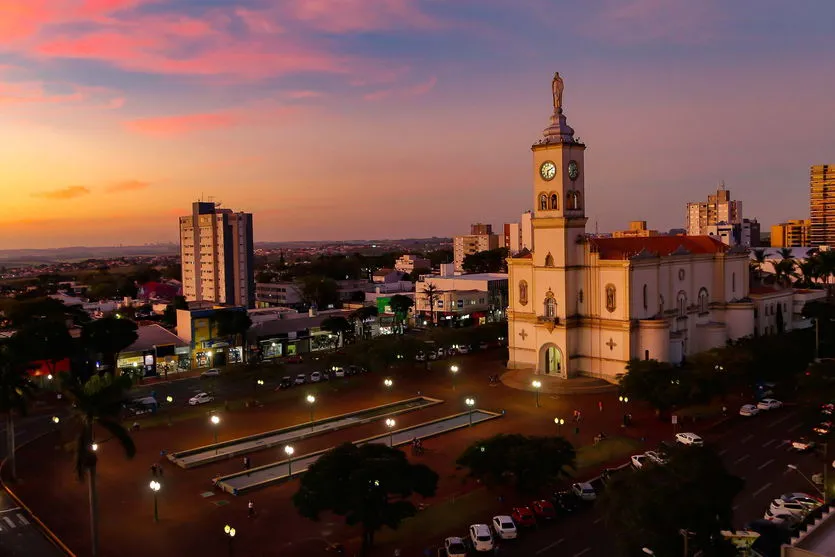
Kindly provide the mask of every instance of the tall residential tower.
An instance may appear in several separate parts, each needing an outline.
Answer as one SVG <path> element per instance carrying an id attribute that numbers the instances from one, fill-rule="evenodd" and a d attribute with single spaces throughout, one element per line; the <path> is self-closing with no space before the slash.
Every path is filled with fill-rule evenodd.
<path id="1" fill-rule="evenodd" d="M 810 178 L 810 214 L 811 218 L 810 245 L 814 247 L 823 246 L 835 246 L 835 165 L 816 165 L 811 167 Z"/>

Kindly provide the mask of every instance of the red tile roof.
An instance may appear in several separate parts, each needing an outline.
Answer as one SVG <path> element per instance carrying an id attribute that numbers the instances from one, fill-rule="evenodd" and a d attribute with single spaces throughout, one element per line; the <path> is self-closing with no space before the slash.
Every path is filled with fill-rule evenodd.
<path id="1" fill-rule="evenodd" d="M 727 245 L 709 236 L 654 236 L 650 237 L 624 238 L 590 238 L 591 250 L 599 253 L 601 259 L 628 259 L 643 252 L 659 256 L 667 256 L 681 248 L 693 254 L 708 254 L 725 252 L 729 249 Z"/>

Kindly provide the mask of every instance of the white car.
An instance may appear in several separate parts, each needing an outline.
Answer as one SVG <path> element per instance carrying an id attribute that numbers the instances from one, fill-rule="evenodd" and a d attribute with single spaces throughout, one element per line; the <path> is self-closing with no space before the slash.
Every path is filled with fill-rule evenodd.
<path id="1" fill-rule="evenodd" d="M 447 355 L 447 351 L 445 348 L 441 347 L 442 348 L 438 348 L 436 353 L 438 358 L 442 358 L 446 356 Z"/>
<path id="2" fill-rule="evenodd" d="M 485 524 L 474 524 L 469 527 L 469 538 L 474 550 L 478 552 L 493 551 L 493 539 L 489 527 Z"/>
<path id="3" fill-rule="evenodd" d="M 746 404 L 741 407 L 739 411 L 739 415 L 748 417 L 758 415 L 759 411 L 758 407 L 752 404 Z"/>
<path id="4" fill-rule="evenodd" d="M 702 446 L 704 443 L 702 438 L 694 433 L 690 432 L 685 432 L 681 433 L 677 433 L 675 436 L 675 441 L 683 445 Z"/>
<path id="5" fill-rule="evenodd" d="M 467 557 L 467 549 L 461 537 L 447 537 L 444 542 L 444 547 L 447 557 Z"/>
<path id="6" fill-rule="evenodd" d="M 631 465 L 636 469 L 640 469 L 649 461 L 649 457 L 644 454 L 640 455 L 632 455 L 630 461 L 631 459 Z"/>
<path id="7" fill-rule="evenodd" d="M 809 494 L 800 492 L 796 492 L 794 493 L 788 493 L 781 495 L 780 499 L 786 502 L 796 503 L 802 505 L 810 511 L 819 507 L 823 504 L 821 500 Z"/>
<path id="8" fill-rule="evenodd" d="M 317 371 L 310 374 L 310 382 L 314 383 L 319 382 L 322 380 L 322 374 Z"/>
<path id="9" fill-rule="evenodd" d="M 783 403 L 781 401 L 771 398 L 767 398 L 760 400 L 757 404 L 757 408 L 760 410 L 765 410 L 776 409 L 782 407 Z"/>
<path id="10" fill-rule="evenodd" d="M 517 538 L 517 528 L 511 517 L 506 515 L 493 516 L 492 526 L 495 533 L 498 537 L 504 540 L 513 539 Z"/>
<path id="11" fill-rule="evenodd" d="M 647 451 L 644 455 L 646 458 L 656 464 L 663 465 L 667 463 L 667 459 L 655 451 Z"/>
<path id="12" fill-rule="evenodd" d="M 778 512 L 774 512 L 769 508 L 764 514 L 763 518 L 776 524 L 782 524 L 793 525 L 800 522 L 800 518 L 790 512 L 778 510 Z"/>
<path id="13" fill-rule="evenodd" d="M 426 360 L 426 356 L 424 352 L 420 351 L 416 353 L 415 357 L 415 361 L 417 361 L 421 362 Z"/>
<path id="14" fill-rule="evenodd" d="M 777 514 L 781 512 L 787 512 L 792 514 L 801 519 L 809 512 L 802 504 L 795 502 L 789 502 L 785 501 L 781 498 L 772 500 L 769 506 L 769 509 L 772 513 Z"/>
<path id="15" fill-rule="evenodd" d="M 805 452 L 814 449 L 816 445 L 815 442 L 808 439 L 804 437 L 798 439 L 791 442 L 791 449 L 800 452 Z"/>
<path id="16" fill-rule="evenodd" d="M 457 349 L 460 354 L 468 354 L 470 351 L 470 347 L 467 345 L 461 345 L 457 346 Z"/>
<path id="17" fill-rule="evenodd" d="M 212 368 L 210 369 L 205 371 L 201 373 L 201 377 L 216 377 L 220 375 L 220 369 L 216 368 Z"/>
<path id="18" fill-rule="evenodd" d="M 302 385 L 306 383 L 307 381 L 307 377 L 303 374 L 298 374 L 293 382 L 297 385 Z"/>
<path id="19" fill-rule="evenodd" d="M 335 378 L 336 377 L 341 378 L 345 377 L 345 371 L 343 367 L 334 366 L 332 369 Z"/>
<path id="20" fill-rule="evenodd" d="M 214 397 L 205 392 L 201 392 L 194 396 L 189 399 L 189 405 L 198 405 L 208 403 L 214 400 Z"/>
<path id="21" fill-rule="evenodd" d="M 571 489 L 575 495 L 579 498 L 584 501 L 594 501 L 596 498 L 596 493 L 593 487 L 590 483 L 586 482 L 572 484 Z"/>

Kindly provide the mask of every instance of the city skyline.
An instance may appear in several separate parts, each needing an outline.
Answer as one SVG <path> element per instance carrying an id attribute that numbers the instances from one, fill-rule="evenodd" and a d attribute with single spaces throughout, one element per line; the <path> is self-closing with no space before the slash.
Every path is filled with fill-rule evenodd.
<path id="1" fill-rule="evenodd" d="M 600 3 L 592 7 L 544 0 L 460 2 L 452 6 L 417 0 L 347 1 L 330 5 L 311 0 L 276 3 L 263 0 L 70 0 L 22 3 L 0 21 L 0 129 L 1 193 L 6 210 L 0 220 L 0 249 L 177 241 L 177 220 L 196 199 L 211 197 L 234 209 L 253 213 L 258 242 L 447 236 L 465 233 L 471 222 L 515 222 L 530 203 L 530 146 L 548 123 L 551 75 L 558 70 L 565 79 L 565 113 L 588 149 L 589 230 L 616 230 L 639 218 L 662 230 L 684 226 L 686 202 L 701 200 L 723 181 L 745 205 L 745 215 L 766 225 L 809 216 L 809 166 L 832 162 L 830 131 L 835 123 L 829 97 L 835 77 L 824 70 L 835 43 L 826 25 L 835 7 L 818 0 L 788 11 L 775 1 L 734 3 L 639 0 Z"/>

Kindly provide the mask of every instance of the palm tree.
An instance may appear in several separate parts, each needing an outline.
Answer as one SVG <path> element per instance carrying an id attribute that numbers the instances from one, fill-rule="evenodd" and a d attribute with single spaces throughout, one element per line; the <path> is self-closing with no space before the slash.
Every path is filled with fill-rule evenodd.
<path id="1" fill-rule="evenodd" d="M 796 265 L 797 285 L 804 288 L 808 288 L 813 287 L 815 282 L 819 277 L 819 263 L 816 257 L 815 256 L 799 261 Z"/>
<path id="2" fill-rule="evenodd" d="M 780 255 L 781 259 L 785 260 L 788 259 L 794 259 L 794 255 L 792 249 L 788 247 L 783 247 L 778 250 L 778 255 Z"/>
<path id="3" fill-rule="evenodd" d="M 774 271 L 774 279 L 777 284 L 786 285 L 790 285 L 794 277 L 796 277 L 794 270 L 796 263 L 793 258 L 785 258 L 773 263 Z"/>
<path id="4" fill-rule="evenodd" d="M 80 482 L 87 476 L 91 534 L 91 556 L 98 557 L 98 538 L 99 516 L 96 482 L 96 473 L 97 457 L 95 444 L 94 426 L 98 426 L 110 433 L 112 439 L 116 439 L 123 449 L 127 458 L 132 458 L 137 450 L 128 432 L 120 423 L 120 415 L 126 391 L 131 387 L 131 381 L 128 375 L 115 376 L 112 372 L 101 375 L 94 375 L 84 383 L 78 376 L 62 376 L 62 392 L 72 404 L 73 412 L 73 420 L 77 425 L 75 460 L 75 469 Z"/>
<path id="5" fill-rule="evenodd" d="M 434 283 L 430 282 L 426 282 L 423 288 L 423 292 L 427 299 L 429 307 L 433 327 L 436 323 L 435 304 L 439 294 L 438 287 Z"/>
<path id="6" fill-rule="evenodd" d="M 819 277 L 823 279 L 825 284 L 827 285 L 827 289 L 830 290 L 830 285 L 835 277 L 835 251 L 831 250 L 821 251 L 816 258 L 818 266 Z M 831 291 L 829 293 L 831 296 Z"/>
<path id="7" fill-rule="evenodd" d="M 12 340 L 8 340 L 0 344 L 0 410 L 6 417 L 7 456 L 11 478 L 16 480 L 14 414 L 25 416 L 27 412 L 29 403 L 33 397 L 35 386 L 29 379 L 25 363 L 21 355 L 21 351 L 17 350 L 17 343 Z"/>
<path id="8" fill-rule="evenodd" d="M 763 268 L 767 258 L 766 251 L 767 250 L 760 248 L 752 250 L 754 258 L 750 263 L 751 267 L 754 272 L 754 276 L 759 280 L 761 280 Z"/>
<path id="9" fill-rule="evenodd" d="M 400 333 L 403 334 L 403 322 L 405 321 L 409 311 L 414 305 L 414 300 L 407 296 L 396 294 L 390 298 L 389 304 L 395 316 L 395 322 Z"/>

